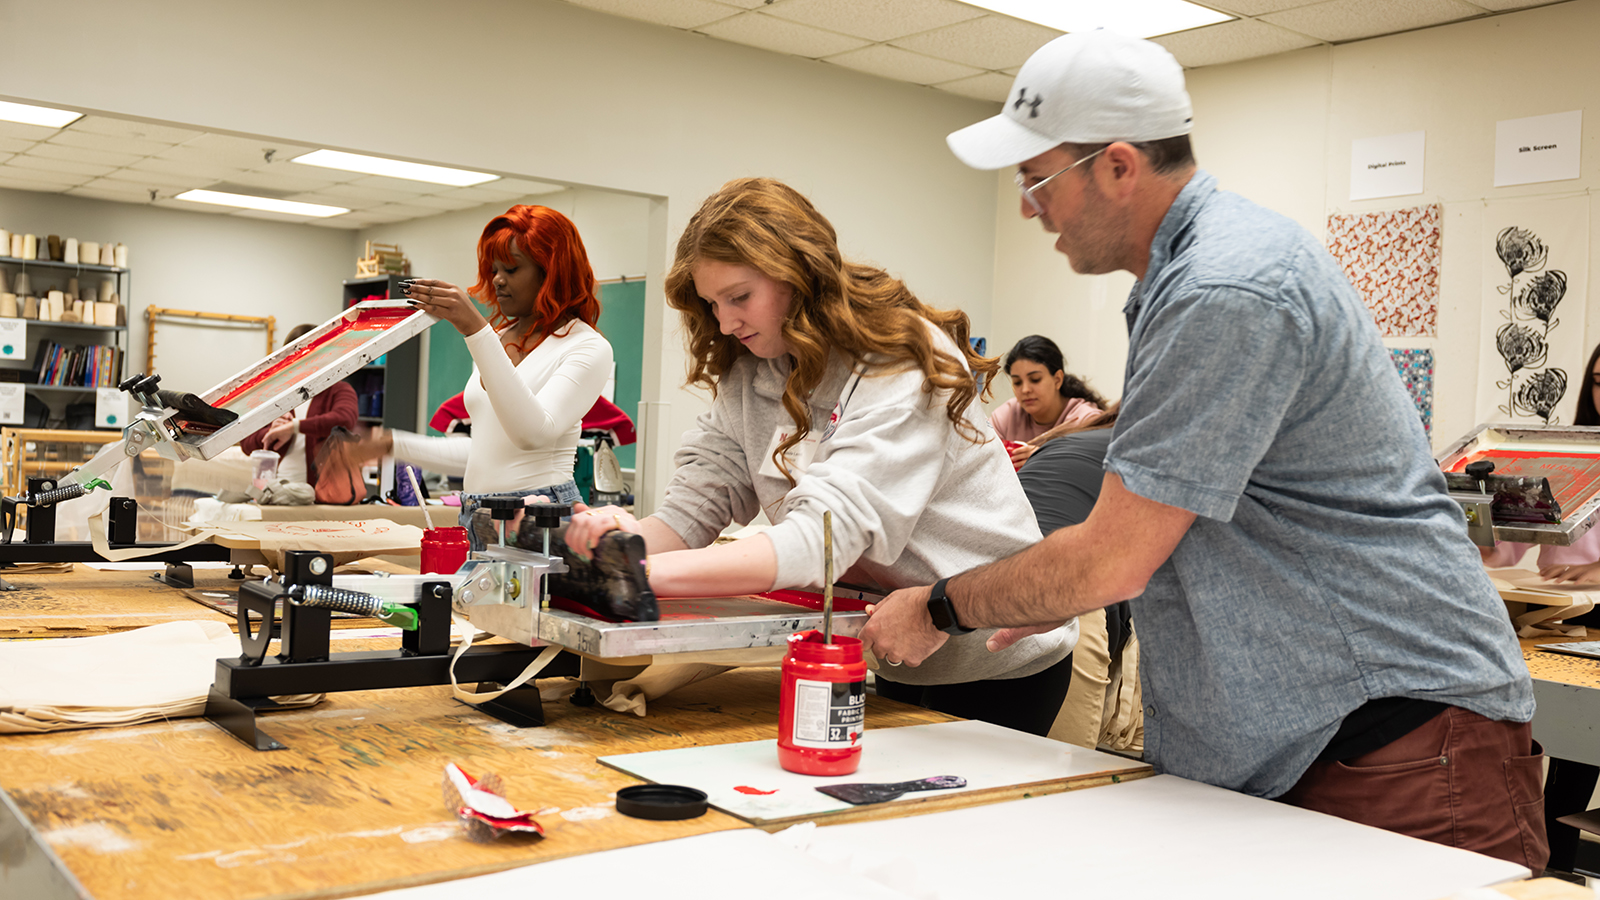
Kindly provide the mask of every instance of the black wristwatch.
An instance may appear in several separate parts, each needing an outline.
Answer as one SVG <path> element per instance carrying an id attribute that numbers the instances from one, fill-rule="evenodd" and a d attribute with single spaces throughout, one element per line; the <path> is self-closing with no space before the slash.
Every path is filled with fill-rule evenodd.
<path id="1" fill-rule="evenodd" d="M 952 602 L 945 592 L 949 578 L 944 578 L 935 583 L 927 606 L 934 627 L 949 634 L 957 635 L 970 633 L 976 629 L 962 626 L 959 622 Z"/>

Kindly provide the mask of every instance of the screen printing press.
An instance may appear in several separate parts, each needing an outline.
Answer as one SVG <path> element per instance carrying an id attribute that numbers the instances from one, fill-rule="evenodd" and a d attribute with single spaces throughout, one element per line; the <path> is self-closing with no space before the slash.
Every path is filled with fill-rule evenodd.
<path id="1" fill-rule="evenodd" d="M 1499 424 L 1478 426 L 1438 456 L 1451 496 L 1463 506 L 1470 537 L 1480 546 L 1493 547 L 1497 541 L 1568 546 L 1585 536 L 1600 518 L 1600 428 L 1572 426 L 1526 426 Z"/>

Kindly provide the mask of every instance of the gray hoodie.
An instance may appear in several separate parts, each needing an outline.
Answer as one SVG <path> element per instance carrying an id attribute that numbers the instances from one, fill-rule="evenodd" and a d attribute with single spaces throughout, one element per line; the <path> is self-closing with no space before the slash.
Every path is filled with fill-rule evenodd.
<path id="1" fill-rule="evenodd" d="M 889 589 L 923 585 L 1014 554 L 1042 539 L 1034 515 L 1007 456 L 976 402 L 964 414 L 984 442 L 978 444 L 958 433 L 946 415 L 947 392 L 925 394 L 921 370 L 886 371 L 864 367 L 860 376 L 836 353 L 809 400 L 814 444 L 790 450 L 791 470 L 798 482 L 792 489 L 770 460 L 780 430 L 794 427 L 780 400 L 791 362 L 743 355 L 720 382 L 713 406 L 684 437 L 662 507 L 652 513 L 694 548 L 708 546 L 732 521 L 747 525 L 762 508 L 774 525 L 766 532 L 777 552 L 777 575 L 772 588 L 820 588 L 823 580 L 822 512 L 832 510 L 835 569 L 849 583 Z M 1076 620 L 1050 633 L 1027 638 L 995 654 L 984 647 L 992 628 L 953 638 L 920 666 L 879 670 L 879 676 L 910 684 L 939 684 L 1030 676 L 1062 660 L 1077 642 Z M 954 355 L 954 342 L 929 324 L 940 349 Z"/>

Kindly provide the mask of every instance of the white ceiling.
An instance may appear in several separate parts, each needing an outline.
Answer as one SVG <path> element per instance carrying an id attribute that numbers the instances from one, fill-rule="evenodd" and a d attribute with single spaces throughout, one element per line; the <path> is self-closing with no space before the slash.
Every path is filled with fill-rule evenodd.
<path id="1" fill-rule="evenodd" d="M 347 229 L 402 221 L 560 190 L 560 186 L 510 177 L 464 189 L 294 164 L 288 159 L 317 148 L 87 115 L 63 129 L 0 122 L 0 187 Z M 975 98 L 1003 102 L 1016 71 L 1032 52 L 1062 32 L 992 13 L 956 0 L 565 0 L 582 7 Z M 1238 17 L 1233 21 L 1156 37 L 1188 68 L 1232 62 L 1322 44 L 1336 44 L 1559 2 L 1555 0 L 1210 0 L 1201 4 Z M 319 219 L 173 200 L 174 195 L 196 187 L 350 208 L 347 214 Z"/>
<path id="2" fill-rule="evenodd" d="M 575 5 L 789 55 L 799 56 L 978 99 L 1004 101 L 1016 71 L 1034 50 L 1063 33 L 952 0 L 565 0 Z M 1232 21 L 1153 38 L 1189 68 L 1232 62 L 1322 44 L 1336 44 L 1559 2 L 1557 0 L 1218 0 L 1198 4 L 1238 17 Z"/>
<path id="3" fill-rule="evenodd" d="M 0 188 L 31 190 L 208 213 L 349 229 L 402 221 L 562 190 L 561 185 L 504 177 L 473 187 L 460 188 L 291 163 L 291 158 L 319 148 L 277 141 L 239 137 L 99 116 L 86 116 L 61 129 L 0 121 Z M 174 199 L 175 195 L 191 189 L 210 189 L 349 208 L 349 213 L 324 219 L 234 208 Z"/>

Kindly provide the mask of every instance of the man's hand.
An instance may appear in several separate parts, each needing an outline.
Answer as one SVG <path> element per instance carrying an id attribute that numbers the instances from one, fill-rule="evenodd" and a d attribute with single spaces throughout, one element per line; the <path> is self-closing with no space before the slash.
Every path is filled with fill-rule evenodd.
<path id="1" fill-rule="evenodd" d="M 927 609 L 927 602 L 932 592 L 929 585 L 895 591 L 878 604 L 869 605 L 866 610 L 870 618 L 860 635 L 864 650 L 869 650 L 888 666 L 908 665 L 916 667 L 943 646 L 950 636 L 935 628 Z"/>

